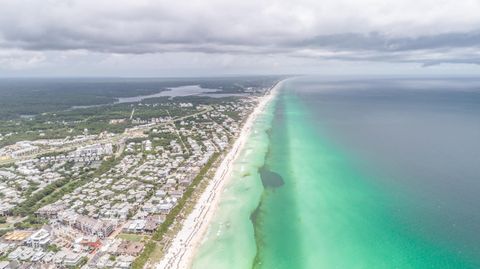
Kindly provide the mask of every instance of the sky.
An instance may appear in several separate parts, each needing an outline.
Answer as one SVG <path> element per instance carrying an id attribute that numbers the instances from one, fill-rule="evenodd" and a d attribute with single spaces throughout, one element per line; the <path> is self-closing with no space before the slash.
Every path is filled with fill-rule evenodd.
<path id="1" fill-rule="evenodd" d="M 234 0 L 199 0 L 177 1 L 167 0 L 0 0 L 0 77 L 19 76 L 151 76 L 156 77 L 273 74 L 325 74 L 329 75 L 356 74 L 427 74 L 449 75 L 478 74 L 480 70 L 480 0 Z"/>

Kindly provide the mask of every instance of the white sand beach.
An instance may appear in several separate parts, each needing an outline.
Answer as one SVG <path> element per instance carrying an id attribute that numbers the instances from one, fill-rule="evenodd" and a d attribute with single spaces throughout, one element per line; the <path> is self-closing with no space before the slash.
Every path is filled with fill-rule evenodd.
<path id="1" fill-rule="evenodd" d="M 203 237 L 214 214 L 219 201 L 219 198 L 226 182 L 230 177 L 231 170 L 234 162 L 248 138 L 250 134 L 252 126 L 259 114 L 263 112 L 266 106 L 273 97 L 277 88 L 280 87 L 281 81 L 273 86 L 269 93 L 261 98 L 257 106 L 247 119 L 237 139 L 218 167 L 213 178 L 201 195 L 194 208 L 184 221 L 182 228 L 174 238 L 161 261 L 155 267 L 159 269 L 186 269 L 190 267 L 197 248 L 201 242 Z"/>

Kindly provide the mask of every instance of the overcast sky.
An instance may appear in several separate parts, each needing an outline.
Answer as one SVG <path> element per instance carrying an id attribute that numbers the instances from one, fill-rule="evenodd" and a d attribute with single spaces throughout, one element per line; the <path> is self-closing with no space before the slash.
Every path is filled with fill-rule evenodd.
<path id="1" fill-rule="evenodd" d="M 0 76 L 189 76 L 247 74 L 302 73 L 333 74 L 422 74 L 477 74 L 480 70 L 480 0 L 237 0 L 233 1 L 207 0 L 156 0 L 0 0 Z"/>

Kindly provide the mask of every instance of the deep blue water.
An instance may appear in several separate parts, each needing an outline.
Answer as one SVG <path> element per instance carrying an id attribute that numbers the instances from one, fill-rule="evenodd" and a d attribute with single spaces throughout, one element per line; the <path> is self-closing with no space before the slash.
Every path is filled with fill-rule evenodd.
<path id="1" fill-rule="evenodd" d="M 480 261 L 480 172 L 480 79 L 471 78 L 443 79 L 398 79 L 388 78 L 380 79 L 332 80 L 313 78 L 303 78 L 295 80 L 294 87 L 297 96 L 314 117 L 317 129 L 331 142 L 351 156 L 357 168 L 370 176 L 375 183 L 391 190 L 393 200 L 391 210 L 397 218 L 415 233 L 421 234 L 425 239 L 448 245 L 455 251 L 469 255 Z"/>

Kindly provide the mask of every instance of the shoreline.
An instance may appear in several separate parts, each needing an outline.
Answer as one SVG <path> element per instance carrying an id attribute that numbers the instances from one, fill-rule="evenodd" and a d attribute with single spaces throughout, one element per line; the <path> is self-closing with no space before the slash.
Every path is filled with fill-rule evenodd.
<path id="1" fill-rule="evenodd" d="M 230 175 L 233 164 L 250 135 L 253 124 L 257 118 L 274 97 L 276 89 L 281 85 L 284 80 L 281 80 L 273 85 L 269 90 L 267 94 L 261 97 L 259 102 L 255 108 L 248 117 L 232 147 L 225 156 L 216 170 L 214 176 L 210 181 L 198 200 L 193 210 L 184 221 L 181 229 L 172 241 L 161 261 L 154 266 L 159 269 L 187 269 L 191 267 L 195 253 L 203 238 L 216 211 L 222 191 Z"/>

